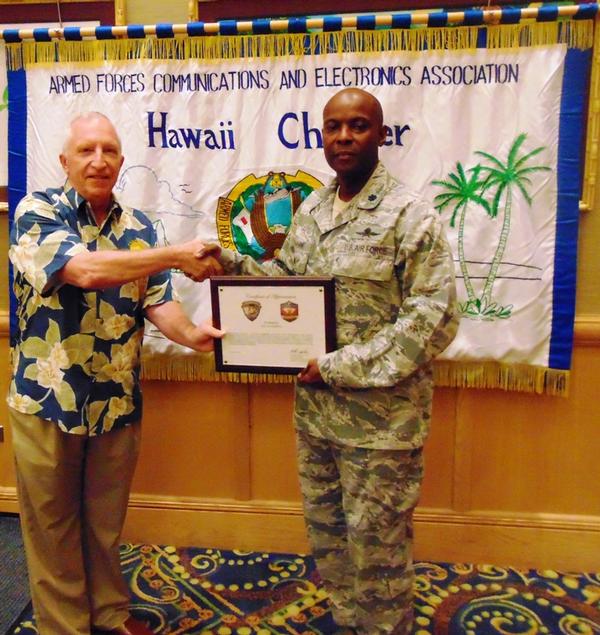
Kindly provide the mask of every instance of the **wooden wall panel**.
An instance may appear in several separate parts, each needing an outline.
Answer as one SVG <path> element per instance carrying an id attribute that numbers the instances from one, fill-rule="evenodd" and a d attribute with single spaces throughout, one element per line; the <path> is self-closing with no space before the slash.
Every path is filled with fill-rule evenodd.
<path id="1" fill-rule="evenodd" d="M 135 492 L 177 496 L 204 497 L 211 496 L 246 500 L 249 496 L 249 431 L 247 423 L 248 399 L 247 386 L 221 383 L 151 381 L 143 384 L 145 402 L 144 407 L 142 450 L 133 488 Z"/>
<path id="2" fill-rule="evenodd" d="M 458 391 L 445 388 L 437 388 L 434 394 L 433 415 L 430 435 L 425 447 L 425 477 L 422 489 L 420 504 L 427 507 L 448 508 L 452 507 L 454 486 L 456 430 L 455 423 Z"/>
<path id="3" fill-rule="evenodd" d="M 251 436 L 249 452 L 251 459 L 251 486 L 253 498 L 260 500 L 300 501 L 300 493 L 296 470 L 295 438 L 293 428 L 293 386 L 289 384 L 259 384 L 251 386 L 250 397 L 249 424 L 251 428 Z"/>
<path id="4" fill-rule="evenodd" d="M 463 404 L 459 413 L 460 418 L 471 422 L 473 448 L 470 480 L 472 509 L 575 514 L 600 514 L 600 495 L 592 483 L 600 483 L 600 412 L 596 398 L 597 388 L 592 377 L 600 377 L 600 357 L 598 348 L 578 348 L 574 357 L 570 397 L 565 399 L 512 393 L 508 404 L 506 394 L 499 391 L 465 391 Z"/>

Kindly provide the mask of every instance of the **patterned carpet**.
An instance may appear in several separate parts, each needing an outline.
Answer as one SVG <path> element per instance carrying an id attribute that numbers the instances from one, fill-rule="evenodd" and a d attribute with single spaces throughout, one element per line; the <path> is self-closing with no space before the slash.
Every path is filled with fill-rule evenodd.
<path id="1" fill-rule="evenodd" d="M 132 613 L 162 635 L 275 635 L 327 635 L 336 630 L 312 558 L 295 554 L 252 553 L 211 549 L 163 547 L 151 545 L 122 545 L 122 567 L 130 583 L 133 598 Z M 549 634 L 591 635 L 600 633 L 600 572 L 587 574 L 552 571 L 526 571 L 482 565 L 425 563 L 420 561 L 417 566 L 415 635 Z M 19 625 L 9 631 L 17 635 L 30 635 L 37 632 L 29 609 L 21 616 Z"/>

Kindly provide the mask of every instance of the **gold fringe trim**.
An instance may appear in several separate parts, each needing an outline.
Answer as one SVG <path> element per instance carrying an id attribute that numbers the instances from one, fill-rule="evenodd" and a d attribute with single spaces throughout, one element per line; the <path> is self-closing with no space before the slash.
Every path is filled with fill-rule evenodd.
<path id="1" fill-rule="evenodd" d="M 594 22 L 590 20 L 566 20 L 555 22 L 541 23 L 537 22 L 479 27 L 452 26 L 436 28 L 388 29 L 371 31 L 349 30 L 334 32 L 318 32 L 307 34 L 289 34 L 251 35 L 157 38 L 151 35 L 138 39 L 63 41 L 7 43 L 8 68 L 15 70 L 37 64 L 53 64 L 57 62 L 73 62 L 82 63 L 112 60 L 153 59 L 196 59 L 213 60 L 247 58 L 270 58 L 286 56 L 298 57 L 306 55 L 339 54 L 346 52 L 418 51 L 429 50 L 463 50 L 476 49 L 479 29 L 487 30 L 487 47 L 491 49 L 525 47 L 563 43 L 572 48 L 588 49 L 592 47 Z"/>
<path id="2" fill-rule="evenodd" d="M 434 363 L 434 379 L 437 386 L 461 388 L 474 388 L 499 389 L 557 396 L 568 396 L 570 372 L 534 366 L 501 364 L 497 362 L 458 362 L 439 360 Z M 200 353 L 191 355 L 145 354 L 142 360 L 142 378 L 146 380 L 199 381 L 237 383 L 270 383 L 289 384 L 294 382 L 296 376 L 286 375 L 243 373 L 220 373 L 215 370 L 214 357 L 212 353 Z"/>
<path id="3" fill-rule="evenodd" d="M 490 388 L 566 397 L 569 390 L 570 371 L 518 364 L 504 364 L 497 362 L 459 362 L 439 360 L 434 363 L 434 379 L 436 385 L 461 388 Z"/>
<path id="4" fill-rule="evenodd" d="M 215 370 L 214 353 L 198 353 L 181 355 L 163 354 L 143 354 L 141 378 L 147 380 L 197 381 L 240 383 L 271 383 L 290 384 L 295 380 L 295 375 L 279 375 L 263 373 L 222 373 Z"/>
<path id="5" fill-rule="evenodd" d="M 598 140 L 600 135 L 600 19 L 596 17 L 596 27 L 594 37 L 593 54 L 588 102 L 588 115 L 586 137 L 586 144 L 584 164 L 583 189 L 581 197 L 580 210 L 590 211 L 593 207 L 596 199 L 596 194 L 599 154 Z"/>

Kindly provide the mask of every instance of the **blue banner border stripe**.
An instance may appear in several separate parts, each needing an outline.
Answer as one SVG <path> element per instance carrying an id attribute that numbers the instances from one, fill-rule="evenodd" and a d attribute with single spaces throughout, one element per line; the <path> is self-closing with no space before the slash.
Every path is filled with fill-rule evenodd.
<path id="1" fill-rule="evenodd" d="M 323 31 L 328 32 L 342 31 L 342 18 L 339 16 L 328 16 L 323 19 L 323 23 L 322 27 Z"/>
<path id="2" fill-rule="evenodd" d="M 9 218 L 9 234 L 11 229 L 16 207 L 19 202 L 27 192 L 27 81 L 25 69 L 7 72 L 9 100 L 8 107 L 8 163 L 9 183 L 8 188 Z M 10 327 L 11 346 L 17 331 L 17 322 L 16 299 L 12 290 L 13 271 L 12 264 L 9 260 L 9 285 Z"/>
<path id="3" fill-rule="evenodd" d="M 587 3 L 579 6 L 577 12 L 573 15 L 573 19 L 591 19 L 595 17 L 598 13 L 599 7 L 597 3 Z"/>
<path id="4" fill-rule="evenodd" d="M 408 14 L 396 14 L 392 16 L 392 28 L 405 29 L 411 28 L 412 24 L 412 18 L 411 14 L 407 13 Z"/>
<path id="5" fill-rule="evenodd" d="M 553 288 L 552 326 L 548 364 L 550 368 L 570 369 L 571 361 L 575 312 L 577 255 L 580 192 L 583 169 L 583 137 L 584 133 L 583 116 L 586 106 L 587 84 L 592 58 L 592 50 L 567 49 L 565 59 L 560 111 L 558 147 L 557 184 L 558 188 Z"/>
<path id="6" fill-rule="evenodd" d="M 48 28 L 42 28 L 38 27 L 33 29 L 34 40 L 37 42 L 48 42 L 52 41 Z"/>
<path id="7" fill-rule="evenodd" d="M 376 17 L 373 15 L 362 15 L 357 17 L 357 28 L 360 30 L 374 30 L 377 28 L 376 21 Z"/>
<path id="8" fill-rule="evenodd" d="M 127 25 L 127 37 L 132 39 L 145 38 L 146 36 L 144 25 L 138 24 L 134 25 Z"/>
<path id="9" fill-rule="evenodd" d="M 500 22 L 502 24 L 518 24 L 521 19 L 521 9 L 519 8 L 507 7 L 509 8 L 503 8 L 502 10 Z"/>
<path id="10" fill-rule="evenodd" d="M 295 17 L 288 20 L 288 32 L 293 33 L 305 33 L 308 31 L 307 24 L 307 17 Z"/>
<path id="11" fill-rule="evenodd" d="M 187 31 L 188 35 L 192 37 L 197 36 L 205 36 L 205 22 L 192 22 L 187 24 Z"/>
<path id="12" fill-rule="evenodd" d="M 83 39 L 81 33 L 81 29 L 78 27 L 65 27 L 63 30 L 63 35 L 65 40 L 74 41 L 79 41 Z"/>
<path id="13" fill-rule="evenodd" d="M 173 24 L 169 23 L 160 23 L 156 25 L 156 36 L 159 38 L 173 38 L 174 36 Z"/>
<path id="14" fill-rule="evenodd" d="M 253 21 L 253 33 L 258 35 L 271 34 L 271 19 L 261 18 L 263 19 L 257 19 Z"/>
<path id="15" fill-rule="evenodd" d="M 113 30 L 111 26 L 99 26 L 95 28 L 95 35 L 96 39 L 101 40 L 115 39 L 115 34 L 114 36 Z"/>
<path id="16" fill-rule="evenodd" d="M 5 29 L 3 32 L 3 39 L 8 43 L 17 43 L 21 41 L 19 29 Z M 48 36 L 49 38 L 49 31 L 50 30 L 46 29 Z"/>
<path id="17" fill-rule="evenodd" d="M 428 27 L 442 27 L 447 26 L 448 22 L 448 13 L 444 11 L 440 12 L 436 11 L 428 15 Z"/>
<path id="18" fill-rule="evenodd" d="M 219 33 L 222 35 L 238 35 L 238 30 L 237 26 L 238 22 L 235 20 L 223 20 L 218 23 L 219 27 Z"/>
<path id="19" fill-rule="evenodd" d="M 464 24 L 467 26 L 478 26 L 484 24 L 484 15 L 483 10 L 479 9 L 469 9 L 464 12 Z"/>
<path id="20" fill-rule="evenodd" d="M 558 6 L 543 6 L 538 9 L 537 22 L 550 22 L 558 20 L 559 15 Z"/>

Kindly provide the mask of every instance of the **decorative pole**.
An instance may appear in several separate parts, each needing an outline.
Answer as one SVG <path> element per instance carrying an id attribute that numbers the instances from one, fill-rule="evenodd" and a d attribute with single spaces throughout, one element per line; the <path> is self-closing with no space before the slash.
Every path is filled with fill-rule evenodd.
<path id="1" fill-rule="evenodd" d="M 188 22 L 197 22 L 199 18 L 198 4 L 198 0 L 188 0 Z"/>
<path id="2" fill-rule="evenodd" d="M 126 25 L 126 6 L 125 4 L 126 0 L 115 0 L 115 25 Z"/>

